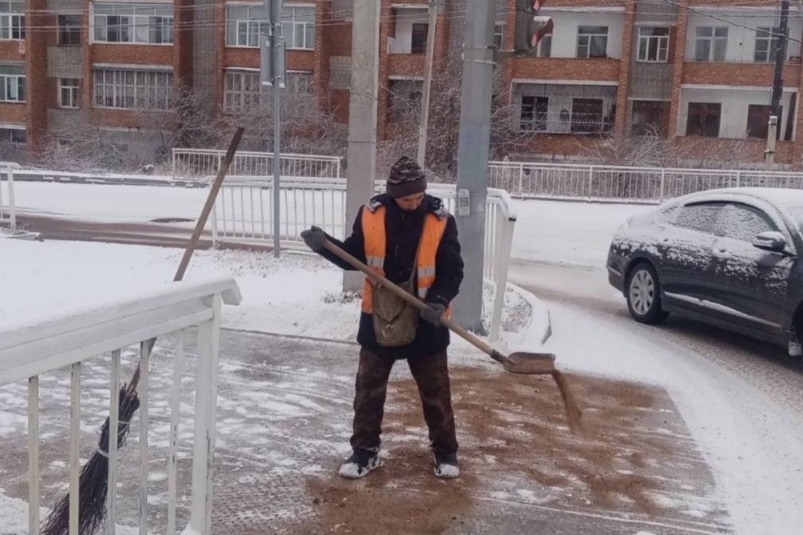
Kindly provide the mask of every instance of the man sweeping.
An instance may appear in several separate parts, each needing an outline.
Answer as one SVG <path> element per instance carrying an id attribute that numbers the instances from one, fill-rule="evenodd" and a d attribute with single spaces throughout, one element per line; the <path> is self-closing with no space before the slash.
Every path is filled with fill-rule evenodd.
<path id="1" fill-rule="evenodd" d="M 323 248 L 323 242 L 328 240 L 427 303 L 428 308 L 420 312 L 384 288 L 375 286 L 367 277 L 364 286 L 358 341 L 361 346 L 355 391 L 353 433 L 350 442 L 354 452 L 341 466 L 339 473 L 344 478 L 361 478 L 380 465 L 380 437 L 389 375 L 395 360 L 406 359 L 419 390 L 434 457 L 434 474 L 441 478 L 456 478 L 459 474 L 456 437 L 447 361 L 449 330 L 440 324 L 440 317 L 450 314 L 449 304 L 457 296 L 463 277 L 463 265 L 455 220 L 445 209 L 440 199 L 426 194 L 427 184 L 424 173 L 417 163 L 404 156 L 392 166 L 387 183 L 387 193 L 375 197 L 361 209 L 354 223 L 352 233 L 343 243 L 333 238 L 315 226 L 301 234 L 309 247 L 343 269 L 355 269 Z"/>

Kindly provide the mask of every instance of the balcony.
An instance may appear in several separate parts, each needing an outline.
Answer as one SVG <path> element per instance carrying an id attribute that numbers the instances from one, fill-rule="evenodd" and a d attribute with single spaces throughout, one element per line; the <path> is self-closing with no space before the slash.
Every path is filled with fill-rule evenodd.
<path id="1" fill-rule="evenodd" d="M 388 58 L 388 76 L 408 77 L 423 76 L 425 68 L 425 57 L 421 55 L 390 55 Z"/>

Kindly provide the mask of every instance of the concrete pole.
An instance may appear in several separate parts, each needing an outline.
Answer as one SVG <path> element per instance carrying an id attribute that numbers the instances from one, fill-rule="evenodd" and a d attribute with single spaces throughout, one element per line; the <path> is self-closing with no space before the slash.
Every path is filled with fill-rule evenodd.
<path id="1" fill-rule="evenodd" d="M 352 41 L 348 160 L 347 179 L 346 224 L 345 235 L 349 235 L 353 223 L 362 205 L 369 201 L 375 190 L 376 163 L 377 119 L 378 112 L 379 44 L 381 3 L 377 0 L 354 0 L 354 9 Z M 344 291 L 356 291 L 360 289 L 363 276 L 353 272 L 345 272 L 343 286 Z"/>
<path id="2" fill-rule="evenodd" d="M 426 57 L 426 66 L 423 84 L 421 107 L 421 116 L 419 130 L 418 163 L 423 169 L 425 166 L 429 113 L 431 86 L 435 48 L 436 31 L 438 8 L 438 0 L 430 0 Z"/>
<path id="3" fill-rule="evenodd" d="M 461 110 L 458 155 L 457 203 L 456 218 L 465 264 L 465 275 L 460 292 L 454 305 L 455 320 L 465 328 L 480 333 L 484 332 L 482 324 L 482 301 L 485 225 L 487 189 L 487 175 L 489 155 L 492 91 L 494 66 L 493 55 L 493 37 L 496 6 L 494 1 L 482 0 L 468 0 L 467 5 L 461 97 Z"/>
<path id="4" fill-rule="evenodd" d="M 778 124 L 778 120 L 780 116 L 783 87 L 783 69 L 786 58 L 788 27 L 789 4 L 788 0 L 782 0 L 779 29 L 779 33 L 776 45 L 775 54 L 775 65 L 771 98 L 771 104 L 768 134 L 765 153 L 765 161 L 768 170 L 772 170 L 774 165 L 774 161 Z"/>
<path id="5" fill-rule="evenodd" d="M 778 121 L 778 117 L 772 114 L 769 119 L 768 130 L 768 134 L 765 153 L 765 161 L 767 168 L 767 170 L 772 171 L 774 166 L 774 159 L 775 155 Z"/>

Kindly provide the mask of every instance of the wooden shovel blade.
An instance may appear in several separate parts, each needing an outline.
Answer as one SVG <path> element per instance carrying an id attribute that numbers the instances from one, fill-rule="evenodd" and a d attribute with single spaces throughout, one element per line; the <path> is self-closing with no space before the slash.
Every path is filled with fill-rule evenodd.
<path id="1" fill-rule="evenodd" d="M 509 372 L 523 374 L 550 374 L 556 370 L 555 365 L 556 355 L 549 353 L 516 352 L 509 355 L 503 363 L 505 370 Z"/>

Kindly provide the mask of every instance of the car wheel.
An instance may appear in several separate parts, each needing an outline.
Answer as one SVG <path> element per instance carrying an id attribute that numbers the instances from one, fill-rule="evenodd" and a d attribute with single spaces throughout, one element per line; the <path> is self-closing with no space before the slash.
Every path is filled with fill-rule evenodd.
<path id="1" fill-rule="evenodd" d="M 649 263 L 641 263 L 632 270 L 628 278 L 626 297 L 630 314 L 637 322 L 654 325 L 660 323 L 666 319 L 668 315 L 661 307 L 660 286 L 657 274 L 654 268 Z"/>

